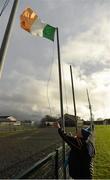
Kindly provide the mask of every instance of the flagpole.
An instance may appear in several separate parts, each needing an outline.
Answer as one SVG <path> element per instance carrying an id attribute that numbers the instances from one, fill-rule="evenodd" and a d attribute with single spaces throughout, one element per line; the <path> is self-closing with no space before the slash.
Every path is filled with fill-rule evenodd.
<path id="1" fill-rule="evenodd" d="M 59 85 L 60 99 L 60 103 L 61 117 L 61 126 L 64 131 L 65 129 L 65 124 L 63 110 L 63 98 L 62 85 L 62 81 L 61 66 L 60 51 L 59 36 L 58 28 L 56 28 L 57 36 L 57 45 L 58 59 L 58 64 L 59 78 Z M 62 141 L 63 149 L 63 175 L 65 180 L 66 178 L 66 169 L 64 165 L 65 161 L 65 143 L 66 142 Z"/>
<path id="2" fill-rule="evenodd" d="M 6 27 L 5 33 L 3 39 L 0 50 L 0 76 L 1 78 L 2 68 L 3 70 L 4 61 L 8 46 L 9 40 L 11 33 L 12 26 L 14 19 L 15 13 L 17 8 L 18 2 L 18 0 L 14 0 L 12 8 L 8 22 L 8 23 Z"/>
<path id="3" fill-rule="evenodd" d="M 92 111 L 92 107 L 90 101 L 88 89 L 86 89 L 88 101 L 90 113 L 90 117 L 91 121 L 90 125 L 92 132 L 94 130 L 93 123 L 93 118 Z"/>
<path id="4" fill-rule="evenodd" d="M 76 133 L 78 128 L 77 125 L 77 119 L 76 106 L 75 95 L 74 86 L 73 79 L 72 68 L 70 64 L 70 70 L 71 78 L 72 92 L 73 98 L 74 112 L 75 119 L 76 127 Z"/>

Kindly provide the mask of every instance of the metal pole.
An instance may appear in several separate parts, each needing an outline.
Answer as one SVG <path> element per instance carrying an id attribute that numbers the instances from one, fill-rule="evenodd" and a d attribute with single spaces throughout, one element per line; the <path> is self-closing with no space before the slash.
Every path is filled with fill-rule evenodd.
<path id="1" fill-rule="evenodd" d="M 60 98 L 60 102 L 61 116 L 61 126 L 63 129 L 64 131 L 65 129 L 65 124 L 63 110 L 63 99 L 62 86 L 62 82 L 61 69 L 61 65 L 60 54 L 60 50 L 59 37 L 58 28 L 56 28 L 57 34 L 57 45 L 58 59 L 58 63 L 59 77 L 59 84 Z M 62 142 L 63 148 L 63 171 L 64 179 L 66 179 L 66 170 L 64 165 L 65 161 L 65 142 L 64 141 Z"/>
<path id="2" fill-rule="evenodd" d="M 61 69 L 61 64 L 60 55 L 60 51 L 59 38 L 58 28 L 56 28 L 57 30 L 57 45 L 58 59 L 58 63 L 59 77 L 59 84 L 60 98 L 60 102 L 61 116 L 62 121 L 61 123 L 63 130 L 65 127 L 64 117 L 63 110 L 63 97 L 62 86 L 62 82 Z"/>
<path id="3" fill-rule="evenodd" d="M 93 122 L 92 109 L 89 96 L 88 89 L 86 89 L 88 101 L 89 105 L 90 115 L 91 122 L 90 125 L 92 131 L 93 129 Z"/>
<path id="4" fill-rule="evenodd" d="M 74 112 L 75 119 L 76 123 L 76 133 L 78 128 L 77 125 L 77 120 L 76 107 L 75 97 L 74 86 L 73 79 L 72 68 L 70 64 L 70 68 L 71 80 L 72 90 L 73 98 Z"/>
<path id="5" fill-rule="evenodd" d="M 8 46 L 9 40 L 11 34 L 12 24 L 14 19 L 15 13 L 17 8 L 18 0 L 14 0 L 14 1 L 10 15 L 7 26 L 5 32 L 3 40 L 1 45 L 0 52 L 0 78 L 2 73 L 2 72 L 4 64 L 4 61 Z"/>

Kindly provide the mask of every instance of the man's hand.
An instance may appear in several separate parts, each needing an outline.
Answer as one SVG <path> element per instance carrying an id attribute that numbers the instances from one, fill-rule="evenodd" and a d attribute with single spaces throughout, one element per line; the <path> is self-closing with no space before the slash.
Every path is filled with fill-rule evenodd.
<path id="1" fill-rule="evenodd" d="M 60 128 L 60 124 L 57 122 L 55 122 L 54 125 L 54 127 L 59 128 Z"/>

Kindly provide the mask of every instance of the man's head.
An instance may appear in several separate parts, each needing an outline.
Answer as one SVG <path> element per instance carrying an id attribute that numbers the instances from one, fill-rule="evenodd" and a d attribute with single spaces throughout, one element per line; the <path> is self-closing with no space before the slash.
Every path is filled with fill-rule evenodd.
<path id="1" fill-rule="evenodd" d="M 91 133 L 91 129 L 89 128 L 81 128 L 83 129 L 79 129 L 77 132 L 77 137 L 82 138 L 84 138 L 86 141 Z"/>
<path id="2" fill-rule="evenodd" d="M 87 140 L 88 138 L 91 134 L 91 128 L 89 127 L 87 128 L 83 128 L 81 129 L 81 133 L 84 139 Z"/>

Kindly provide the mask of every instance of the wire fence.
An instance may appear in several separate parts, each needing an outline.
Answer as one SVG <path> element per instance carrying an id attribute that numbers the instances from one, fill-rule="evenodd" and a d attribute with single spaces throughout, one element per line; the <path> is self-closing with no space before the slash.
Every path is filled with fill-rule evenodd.
<path id="1" fill-rule="evenodd" d="M 55 150 L 57 151 L 51 153 L 47 156 L 33 165 L 33 166 L 26 171 L 21 174 L 20 174 L 16 177 L 14 178 L 17 179 L 63 179 L 63 164 L 62 151 L 62 147 L 59 148 Z M 67 180 L 69 178 L 68 167 L 69 166 L 65 166 L 66 170 L 66 176 Z M 66 144 L 66 152 L 65 154 L 67 158 L 69 152 L 69 148 Z"/>

